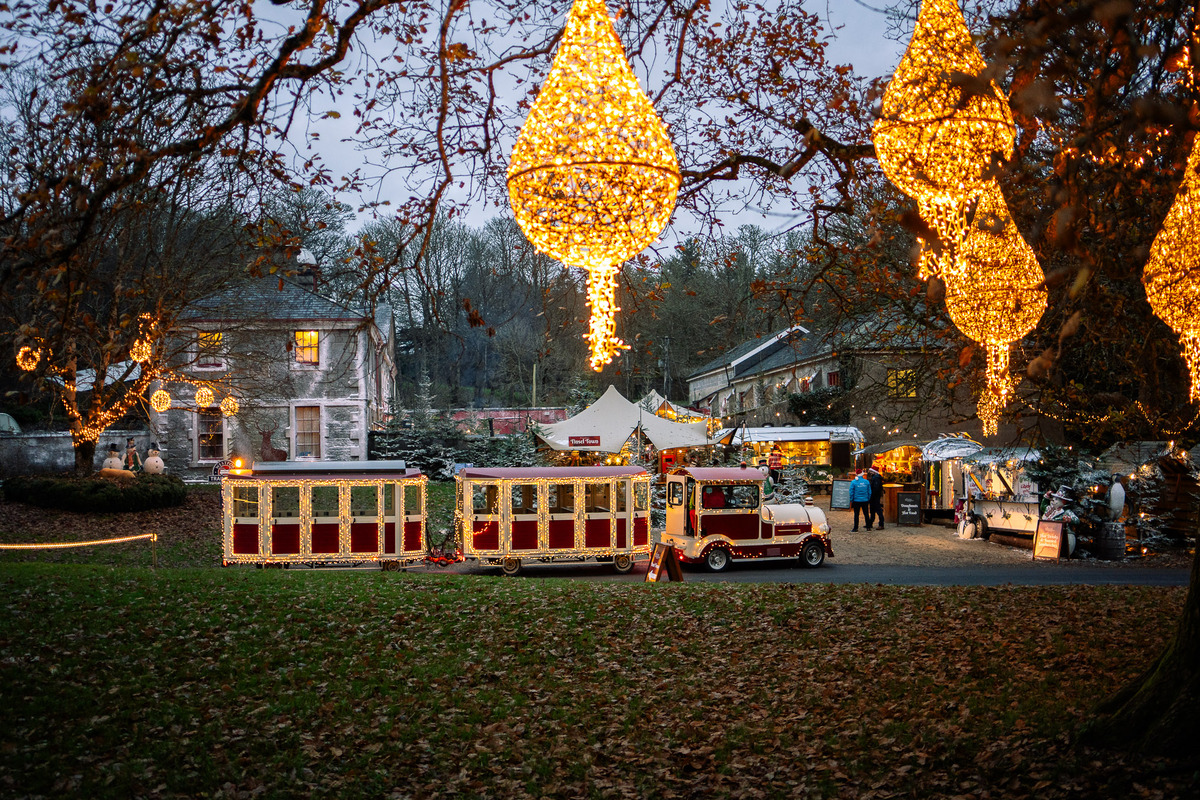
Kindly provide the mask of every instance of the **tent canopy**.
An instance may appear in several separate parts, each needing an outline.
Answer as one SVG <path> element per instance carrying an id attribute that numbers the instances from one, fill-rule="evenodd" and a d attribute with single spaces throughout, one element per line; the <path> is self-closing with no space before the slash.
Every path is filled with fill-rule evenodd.
<path id="1" fill-rule="evenodd" d="M 761 427 L 740 427 L 722 430 L 716 437 L 726 444 L 740 445 L 746 442 L 811 441 L 852 442 L 856 444 L 864 442 L 864 436 L 858 428 L 851 426 L 765 426 Z"/>
<path id="2" fill-rule="evenodd" d="M 661 418 L 629 401 L 610 385 L 602 397 L 582 412 L 561 422 L 541 426 L 537 437 L 553 450 L 575 450 L 591 452 L 617 453 L 640 426 L 643 434 L 657 450 L 664 450 L 708 445 L 707 422 L 679 423 Z"/>

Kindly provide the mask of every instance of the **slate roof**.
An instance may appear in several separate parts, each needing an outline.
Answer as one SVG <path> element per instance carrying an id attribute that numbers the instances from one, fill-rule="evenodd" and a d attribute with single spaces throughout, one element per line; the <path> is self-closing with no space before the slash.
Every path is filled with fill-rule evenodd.
<path id="1" fill-rule="evenodd" d="M 317 320 L 359 322 L 370 315 L 364 308 L 347 306 L 318 294 L 310 288 L 313 278 L 271 275 L 249 281 L 197 301 L 181 319 L 191 322 L 220 321 L 268 321 Z"/>

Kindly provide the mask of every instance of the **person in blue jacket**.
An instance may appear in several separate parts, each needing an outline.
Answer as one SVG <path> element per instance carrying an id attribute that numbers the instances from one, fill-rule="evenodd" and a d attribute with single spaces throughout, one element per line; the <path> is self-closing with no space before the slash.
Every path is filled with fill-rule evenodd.
<path id="1" fill-rule="evenodd" d="M 862 470 L 856 470 L 855 478 L 851 481 L 849 489 L 851 503 L 854 516 L 853 532 L 858 531 L 860 511 L 869 527 L 871 520 L 869 505 L 871 496 L 871 485 L 863 475 Z"/>

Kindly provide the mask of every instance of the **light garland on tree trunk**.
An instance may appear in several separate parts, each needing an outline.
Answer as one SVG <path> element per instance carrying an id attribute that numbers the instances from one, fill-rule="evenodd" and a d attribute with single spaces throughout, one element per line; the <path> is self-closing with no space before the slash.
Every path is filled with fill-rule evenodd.
<path id="1" fill-rule="evenodd" d="M 632 72 L 603 0 L 575 0 L 549 74 L 517 138 L 508 171 L 509 198 L 518 223 L 536 249 L 566 264 L 588 270 L 588 299 L 592 316 L 588 335 L 591 368 L 600 370 L 624 344 L 615 334 L 615 284 L 620 265 L 653 243 L 670 219 L 680 183 L 680 171 L 667 130 Z"/>

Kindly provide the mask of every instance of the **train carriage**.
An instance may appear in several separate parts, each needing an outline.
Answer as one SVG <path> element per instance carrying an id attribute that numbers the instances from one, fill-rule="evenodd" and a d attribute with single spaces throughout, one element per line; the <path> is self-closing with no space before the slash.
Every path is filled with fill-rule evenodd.
<path id="1" fill-rule="evenodd" d="M 465 468 L 456 475 L 455 522 L 465 558 L 500 567 L 505 574 L 513 575 L 530 563 L 581 562 L 611 562 L 618 573 L 628 572 L 636 561 L 648 560 L 650 551 L 649 474 L 640 467 L 559 467 L 551 468 Z"/>
<path id="2" fill-rule="evenodd" d="M 406 469 L 403 462 L 387 461 L 263 462 L 248 470 L 233 470 L 222 480 L 224 564 L 328 566 L 376 563 L 385 569 L 397 569 L 426 559 L 425 516 L 427 478 L 416 469 Z"/>

